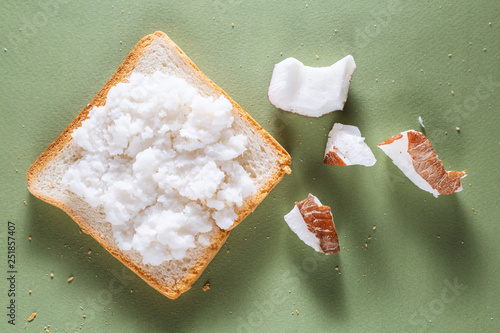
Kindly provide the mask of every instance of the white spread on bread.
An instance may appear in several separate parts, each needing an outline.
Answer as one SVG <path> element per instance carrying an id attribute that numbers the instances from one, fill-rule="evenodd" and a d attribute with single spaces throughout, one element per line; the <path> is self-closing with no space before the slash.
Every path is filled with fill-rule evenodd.
<path id="1" fill-rule="evenodd" d="M 255 190 L 254 182 L 238 160 L 247 148 L 247 136 L 240 134 L 235 135 L 232 128 L 234 118 L 231 112 L 232 105 L 223 95 L 217 99 L 203 96 L 183 79 L 161 72 L 156 72 L 150 75 L 133 72 L 126 82 L 119 83 L 108 92 L 106 105 L 90 110 L 88 117 L 72 134 L 74 142 L 83 149 L 81 158 L 67 170 L 62 181 L 69 186 L 70 190 L 81 197 L 93 207 L 102 206 L 106 215 L 106 220 L 112 224 L 113 234 L 121 250 L 135 249 L 142 255 L 144 264 L 158 265 L 167 260 L 182 259 L 188 249 L 196 246 L 195 241 L 209 246 L 211 237 L 204 234 L 211 231 L 215 222 L 222 230 L 231 227 L 238 215 L 235 211 Z"/>
<path id="2" fill-rule="evenodd" d="M 291 57 L 286 59 L 275 65 L 272 76 L 268 92 L 268 96 L 271 103 L 278 108 L 303 115 L 313 117 L 318 117 L 330 112 L 338 110 L 342 110 L 346 101 L 351 80 L 356 65 L 352 56 L 348 55 L 334 64 L 328 67 L 312 67 L 306 66 L 298 60 Z"/>

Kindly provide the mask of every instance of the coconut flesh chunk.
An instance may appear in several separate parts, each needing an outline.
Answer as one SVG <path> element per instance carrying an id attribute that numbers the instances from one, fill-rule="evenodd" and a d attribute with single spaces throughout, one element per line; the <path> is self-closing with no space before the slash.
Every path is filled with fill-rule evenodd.
<path id="1" fill-rule="evenodd" d="M 425 126 L 423 122 L 423 120 L 421 116 L 418 117 L 419 122 L 423 129 L 424 127 L 425 129 Z"/>
<path id="2" fill-rule="evenodd" d="M 338 253 L 340 249 L 338 238 L 330 208 L 322 205 L 318 198 L 310 194 L 306 200 L 296 203 L 294 207 L 284 218 L 292 231 L 306 244 L 310 246 L 315 250 L 326 254 Z"/>
<path id="3" fill-rule="evenodd" d="M 409 130 L 398 134 L 378 145 L 379 148 L 390 157 L 395 165 L 415 184 L 420 188 L 431 193 L 437 198 L 440 194 L 448 195 L 462 190 L 460 179 L 466 176 L 466 170 L 461 172 L 455 171 L 446 171 L 441 160 L 440 161 L 430 142 L 422 133 L 413 130 Z"/>
<path id="4" fill-rule="evenodd" d="M 278 108 L 303 115 L 313 117 L 318 117 L 337 110 L 342 110 L 346 101 L 351 79 L 356 66 L 352 56 L 348 55 L 334 64 L 328 67 L 312 67 L 306 66 L 298 60 L 291 57 L 286 59 L 275 65 L 272 76 L 268 92 L 268 96 L 271 103 Z"/>
<path id="5" fill-rule="evenodd" d="M 325 152 L 324 161 L 325 164 L 334 165 L 341 165 L 345 166 L 354 165 L 372 166 L 376 163 L 376 159 L 372 152 L 366 143 L 364 142 L 365 138 L 361 136 L 359 129 L 355 126 L 345 125 L 336 122 L 329 134 Z"/>

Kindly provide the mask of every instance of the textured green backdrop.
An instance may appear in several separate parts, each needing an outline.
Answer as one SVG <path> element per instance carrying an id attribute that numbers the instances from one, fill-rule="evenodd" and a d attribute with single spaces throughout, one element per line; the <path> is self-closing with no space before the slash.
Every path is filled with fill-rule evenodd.
<path id="1" fill-rule="evenodd" d="M 53 332 L 298 332 L 310 331 L 373 332 L 500 332 L 500 262 L 499 239 L 500 89 L 500 2 L 492 0 L 470 1 L 272 1 L 210 0 L 202 2 L 180 1 L 2 1 L 0 13 L 0 259 L 0 331 Z M 80 229 L 65 213 L 29 195 L 24 175 L 31 164 L 103 86 L 138 40 L 157 29 L 166 32 L 214 82 L 223 88 L 291 153 L 293 170 L 234 232 L 193 288 L 175 301 L 165 298 L 129 271 Z M 345 110 L 313 119 L 277 110 L 267 100 L 267 90 L 273 65 L 290 55 L 313 67 L 329 65 L 351 53 L 357 64 Z M 417 117 L 422 116 L 426 133 L 448 170 L 469 169 L 462 193 L 436 199 L 412 184 L 375 145 L 395 134 L 408 129 L 422 130 Z M 282 219 L 296 201 L 305 198 L 310 191 L 332 208 L 343 250 L 338 255 L 322 256 L 305 246 L 289 229 Z M 374 167 L 332 167 L 321 164 L 326 137 L 334 122 L 357 125 L 379 161 Z M 7 221 L 16 223 L 16 326 L 8 325 Z M 34 311 L 38 314 L 31 323 L 26 320 Z M 208 280 L 212 289 L 201 291 Z"/>

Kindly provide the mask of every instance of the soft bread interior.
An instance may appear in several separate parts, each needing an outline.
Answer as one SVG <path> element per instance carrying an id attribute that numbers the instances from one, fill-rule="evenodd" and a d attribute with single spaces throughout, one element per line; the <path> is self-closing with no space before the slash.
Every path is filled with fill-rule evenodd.
<path id="1" fill-rule="evenodd" d="M 42 199 L 63 209 L 80 225 L 83 230 L 91 235 L 116 257 L 152 286 L 169 298 L 176 298 L 183 292 L 190 288 L 220 248 L 229 234 L 215 225 L 210 233 L 212 242 L 207 247 L 198 242 L 195 248 L 190 248 L 183 260 L 170 260 L 158 265 L 143 264 L 139 253 L 135 250 L 123 251 L 119 249 L 113 237 L 110 223 L 106 221 L 102 207 L 93 208 L 64 185 L 62 179 L 69 165 L 78 160 L 82 149 L 73 143 L 70 134 L 86 116 L 88 109 L 95 105 L 102 104 L 102 94 L 106 94 L 110 86 L 124 80 L 134 71 L 149 74 L 159 70 L 185 79 L 203 95 L 218 98 L 222 93 L 232 102 L 235 119 L 233 127 L 236 134 L 244 134 L 248 137 L 249 148 L 239 159 L 241 164 L 254 180 L 257 188 L 256 194 L 246 199 L 242 207 L 237 211 L 238 217 L 233 227 L 249 214 L 289 170 L 290 158 L 286 151 L 225 93 L 200 72 L 197 68 L 165 34 L 158 32 L 141 40 L 123 63 L 110 81 L 57 140 L 47 149 L 33 165 L 28 173 L 29 188 L 32 193 Z"/>

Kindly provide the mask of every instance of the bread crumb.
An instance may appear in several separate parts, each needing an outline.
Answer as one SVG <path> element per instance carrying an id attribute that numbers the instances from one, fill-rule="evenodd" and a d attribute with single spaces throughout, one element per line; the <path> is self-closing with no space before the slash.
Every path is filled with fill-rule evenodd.
<path id="1" fill-rule="evenodd" d="M 73 281 L 74 277 L 72 275 L 70 278 L 69 277 L 67 281 L 69 282 Z"/>
<path id="2" fill-rule="evenodd" d="M 29 242 L 30 241 L 32 240 L 32 236 L 30 235 L 28 238 Z"/>
<path id="3" fill-rule="evenodd" d="M 203 290 L 204 292 L 209 290 L 210 288 L 210 283 L 208 282 L 203 286 Z"/>
<path id="4" fill-rule="evenodd" d="M 316 59 L 319 59 L 319 57 L 320 56 L 316 55 Z"/>
<path id="5" fill-rule="evenodd" d="M 52 273 L 50 273 L 51 280 L 52 279 L 54 278 L 54 274 Z"/>
<path id="6" fill-rule="evenodd" d="M 337 267 L 336 265 L 335 270 L 338 271 L 339 269 L 338 265 Z"/>
<path id="7" fill-rule="evenodd" d="M 457 132 L 460 132 L 460 127 L 457 126 L 456 129 Z"/>
<path id="8" fill-rule="evenodd" d="M 450 57 L 451 59 L 452 55 L 451 52 L 450 54 L 449 52 L 448 57 Z"/>
<path id="9" fill-rule="evenodd" d="M 33 321 L 35 318 L 37 314 L 35 311 L 34 314 L 33 312 L 27 320 L 29 322 Z"/>
<path id="10" fill-rule="evenodd" d="M 483 48 L 483 51 L 486 52 L 488 50 L 485 48 Z"/>
<path id="11" fill-rule="evenodd" d="M 492 22 L 489 22 L 489 26 L 492 26 Z M 5 48 L 5 50 L 6 50 L 6 49 Z"/>
<path id="12" fill-rule="evenodd" d="M 26 207 L 28 205 L 26 200 L 24 199 L 23 198 L 23 202 Z"/>
<path id="13" fill-rule="evenodd" d="M 85 314 L 81 316 L 84 318 L 84 320 L 87 316 Z"/>
<path id="14" fill-rule="evenodd" d="M 454 91 L 452 89 L 451 94 L 454 95 Z"/>
<path id="15" fill-rule="evenodd" d="M 234 29 L 235 24 L 233 23 L 231 24 Z"/>
<path id="16" fill-rule="evenodd" d="M 376 226 L 372 226 L 374 227 L 371 229 L 376 230 Z"/>
<path id="17" fill-rule="evenodd" d="M 87 253 L 89 256 L 92 252 L 92 251 L 90 248 Z"/>
<path id="18" fill-rule="evenodd" d="M 31 295 L 32 294 L 32 290 L 30 288 L 29 290 L 29 294 Z"/>
<path id="19" fill-rule="evenodd" d="M 297 315 L 299 315 L 299 311 L 297 309 L 295 310 Z"/>

